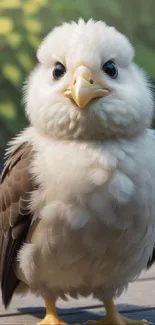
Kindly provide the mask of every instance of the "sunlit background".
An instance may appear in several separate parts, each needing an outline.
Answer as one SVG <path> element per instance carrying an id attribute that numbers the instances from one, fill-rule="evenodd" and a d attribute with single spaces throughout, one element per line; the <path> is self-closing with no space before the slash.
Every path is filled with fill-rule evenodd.
<path id="1" fill-rule="evenodd" d="M 135 47 L 136 51 L 135 61 L 148 73 L 151 78 L 155 80 L 155 0 L 48 0 L 0 0 L 0 159 L 2 158 L 3 152 L 7 141 L 16 133 L 23 129 L 27 122 L 24 115 L 24 111 L 21 99 L 22 97 L 22 88 L 23 82 L 36 63 L 36 51 L 39 44 L 42 39 L 54 26 L 59 24 L 64 21 L 77 20 L 80 16 L 86 19 L 93 18 L 99 20 L 105 20 L 108 24 L 113 25 L 128 36 Z"/>

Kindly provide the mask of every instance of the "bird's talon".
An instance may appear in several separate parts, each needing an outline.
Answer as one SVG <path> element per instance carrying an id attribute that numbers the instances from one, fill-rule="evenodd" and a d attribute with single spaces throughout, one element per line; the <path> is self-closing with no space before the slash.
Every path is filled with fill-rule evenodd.
<path id="1" fill-rule="evenodd" d="M 47 315 L 42 321 L 36 324 L 37 325 L 69 325 L 65 322 L 64 322 L 58 318 L 56 317 L 50 316 L 52 315 Z"/>
<path id="2" fill-rule="evenodd" d="M 47 315 L 49 316 L 47 316 L 40 322 L 35 325 L 71 325 L 67 323 L 62 320 L 59 319 L 59 318 L 51 316 Z M 82 325 L 79 323 L 73 323 L 75 324 L 71 324 L 74 325 Z"/>

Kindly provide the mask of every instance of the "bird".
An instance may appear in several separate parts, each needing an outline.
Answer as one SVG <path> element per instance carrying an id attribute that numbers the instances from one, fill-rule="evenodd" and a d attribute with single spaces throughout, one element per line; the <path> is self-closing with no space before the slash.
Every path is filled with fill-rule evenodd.
<path id="1" fill-rule="evenodd" d="M 104 304 L 106 311 L 106 317 L 98 321 L 88 321 L 87 325 L 143 325 L 149 322 L 145 320 L 129 320 L 118 313 L 114 301 L 146 267 L 153 250 L 155 234 L 155 170 L 154 166 L 155 156 L 155 142 L 149 130 L 153 115 L 153 97 L 149 77 L 134 61 L 135 51 L 128 38 L 112 26 L 107 25 L 104 21 L 96 21 L 92 19 L 86 21 L 81 18 L 76 22 L 72 21 L 55 27 L 42 41 L 37 51 L 38 63 L 25 82 L 23 90 L 23 99 L 25 106 L 25 113 L 29 122 L 28 126 L 10 141 L 7 148 L 5 165 L 1 176 L 0 195 L 0 274 L 3 305 L 7 308 L 15 294 L 25 294 L 29 291 L 45 300 L 46 316 L 38 325 L 67 325 L 56 313 L 56 302 L 58 298 L 66 299 L 92 295 Z"/>

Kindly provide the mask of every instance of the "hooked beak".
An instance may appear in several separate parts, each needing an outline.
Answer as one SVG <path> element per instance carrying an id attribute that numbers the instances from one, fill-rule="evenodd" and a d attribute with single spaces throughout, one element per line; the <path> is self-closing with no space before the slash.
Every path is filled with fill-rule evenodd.
<path id="1" fill-rule="evenodd" d="M 69 86 L 64 92 L 64 96 L 68 98 L 73 99 L 80 108 L 84 108 L 92 99 L 97 98 L 103 97 L 107 96 L 110 92 L 110 90 L 95 81 L 90 70 L 86 67 L 85 66 L 81 66 L 76 69 L 73 79 L 73 80 Z"/>

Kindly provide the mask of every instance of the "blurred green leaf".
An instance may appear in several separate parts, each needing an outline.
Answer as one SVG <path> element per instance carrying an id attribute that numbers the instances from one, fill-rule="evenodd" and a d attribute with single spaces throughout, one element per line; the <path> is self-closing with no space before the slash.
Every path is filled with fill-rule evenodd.
<path id="1" fill-rule="evenodd" d="M 44 6 L 48 4 L 48 0 L 33 0 L 33 4 L 34 3 L 38 5 Z M 49 6 L 51 4 L 49 1 Z"/>
<path id="2" fill-rule="evenodd" d="M 12 32 L 8 34 L 7 33 L 6 38 L 7 42 L 11 47 L 16 48 L 19 46 L 22 41 L 22 35 L 18 33 Z"/>
<path id="3" fill-rule="evenodd" d="M 37 13 L 38 9 L 38 4 L 31 1 L 32 2 L 28 2 L 22 5 L 22 8 L 24 12 L 24 14 L 28 15 L 32 15 L 36 13 Z"/>
<path id="4" fill-rule="evenodd" d="M 115 0 L 110 0 L 106 1 L 106 6 L 105 4 L 106 10 L 107 11 L 112 15 L 114 15 L 114 17 L 121 17 L 122 9 L 120 2 L 119 2 Z"/>
<path id="5" fill-rule="evenodd" d="M 21 6 L 21 1 L 19 0 L 1 0 L 0 3 L 0 10 L 3 9 L 18 8 Z"/>
<path id="6" fill-rule="evenodd" d="M 135 58 L 136 64 L 137 62 L 139 66 L 143 67 L 143 68 L 151 77 L 155 76 L 155 65 L 153 64 L 152 63 L 154 59 L 154 52 L 147 47 L 143 44 L 141 43 L 137 43 L 135 46 L 136 52 L 136 56 Z"/>
<path id="7" fill-rule="evenodd" d="M 17 55 L 18 60 L 23 67 L 24 67 L 25 71 L 28 71 L 29 72 L 33 67 L 32 61 L 28 53 L 20 51 Z"/>
<path id="8" fill-rule="evenodd" d="M 30 34 L 28 34 L 27 37 L 29 43 L 34 49 L 38 49 L 37 48 L 39 45 L 41 40 L 40 39 L 38 36 Z"/>
<path id="9" fill-rule="evenodd" d="M 19 69 L 18 67 L 17 69 L 17 67 L 13 65 L 8 63 L 4 63 L 2 69 L 3 74 L 6 79 L 7 79 L 15 85 L 18 85 L 21 81 L 21 73 Z"/>
<path id="10" fill-rule="evenodd" d="M 35 19 L 29 18 L 30 19 L 26 19 L 25 24 L 26 29 L 32 33 L 39 33 L 41 31 L 42 27 L 41 21 L 40 23 L 39 21 Z"/>
<path id="11" fill-rule="evenodd" d="M 1 35 L 8 33 L 12 30 L 13 26 L 13 22 L 10 18 L 4 17 L 2 18 L 0 18 L 0 34 L 3 34 Z"/>
<path id="12" fill-rule="evenodd" d="M 0 116 L 7 118 L 12 119 L 16 118 L 16 111 L 14 105 L 11 101 L 5 101 L 7 102 L 2 102 L 0 106 Z"/>

